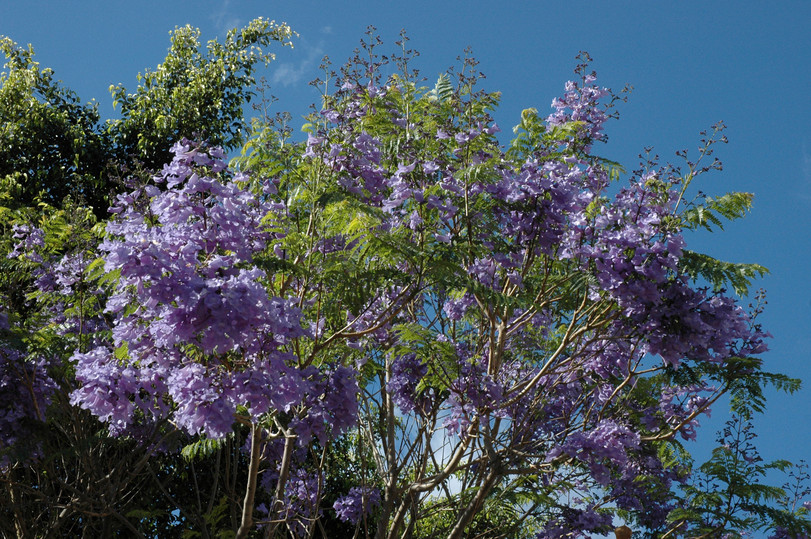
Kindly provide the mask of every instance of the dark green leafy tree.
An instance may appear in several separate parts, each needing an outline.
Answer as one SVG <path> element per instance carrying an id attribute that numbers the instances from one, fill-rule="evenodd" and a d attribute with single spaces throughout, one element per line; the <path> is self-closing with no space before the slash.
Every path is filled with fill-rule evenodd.
<path id="1" fill-rule="evenodd" d="M 138 87 L 130 94 L 123 85 L 111 85 L 114 106 L 120 107 L 121 118 L 108 123 L 107 128 L 117 155 L 125 161 L 134 159 L 151 169 L 158 169 L 171 159 L 169 148 L 183 138 L 204 140 L 227 149 L 234 149 L 243 142 L 245 126 L 243 107 L 253 98 L 255 85 L 254 72 L 258 66 L 266 65 L 276 57 L 268 48 L 275 43 L 290 47 L 293 34 L 289 26 L 258 18 L 243 28 L 229 31 L 224 41 L 210 40 L 203 49 L 200 42 L 200 30 L 189 26 L 175 29 L 171 34 L 171 44 L 166 58 L 157 68 L 138 75 Z"/>
<path id="2" fill-rule="evenodd" d="M 0 37 L 0 49 L 6 60 L 0 78 L 0 181 L 5 192 L 13 195 L 13 200 L 3 201 L 14 206 L 33 206 L 40 201 L 57 206 L 66 196 L 106 212 L 104 183 L 106 165 L 111 156 L 107 140 L 101 129 L 96 103 L 82 103 L 75 93 L 61 85 L 50 68 L 41 68 L 34 58 L 33 47 L 21 48 L 8 37 Z"/>
<path id="3" fill-rule="evenodd" d="M 243 108 L 254 95 L 254 72 L 259 66 L 268 64 L 275 56 L 269 49 L 272 44 L 291 45 L 292 32 L 288 26 L 259 18 L 240 29 L 231 29 L 223 42 L 211 39 L 203 49 L 199 40 L 200 30 L 187 26 L 171 32 L 171 46 L 163 63 L 138 75 L 138 85 L 132 94 L 122 85 L 110 86 L 114 104 L 120 108 L 122 117 L 102 123 L 96 102 L 82 103 L 77 95 L 54 78 L 53 70 L 39 67 L 32 47 L 21 48 L 8 37 L 0 37 L 0 50 L 6 59 L 0 81 L 0 177 L 4 190 L 14 190 L 14 205 L 33 206 L 40 201 L 57 206 L 68 196 L 93 208 L 99 217 L 105 218 L 111 192 L 121 190 L 123 185 L 109 183 L 109 176 L 122 168 L 131 173 L 139 169 L 157 170 L 170 159 L 168 147 L 184 137 L 205 139 L 214 144 L 233 149 L 241 143 L 245 126 Z"/>

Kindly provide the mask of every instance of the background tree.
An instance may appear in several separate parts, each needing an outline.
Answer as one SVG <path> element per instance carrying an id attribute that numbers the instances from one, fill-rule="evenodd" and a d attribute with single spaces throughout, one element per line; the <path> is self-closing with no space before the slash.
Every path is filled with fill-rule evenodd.
<path id="1" fill-rule="evenodd" d="M 101 219 L 105 217 L 110 193 L 121 190 L 121 185 L 109 185 L 109 176 L 122 167 L 132 173 L 140 167 L 150 170 L 158 169 L 170 159 L 169 146 L 184 137 L 203 138 L 214 144 L 233 149 L 242 141 L 244 127 L 243 108 L 254 95 L 254 72 L 258 65 L 267 65 L 276 56 L 266 49 L 275 42 L 289 47 L 292 32 L 288 26 L 259 18 L 240 29 L 230 30 L 222 44 L 216 39 L 208 42 L 205 52 L 201 51 L 198 29 L 187 26 L 171 32 L 171 44 L 166 59 L 157 68 L 138 75 L 138 86 L 132 95 L 121 85 L 110 86 L 114 105 L 120 106 L 121 117 L 101 123 L 96 102 L 83 104 L 73 91 L 62 86 L 49 68 L 40 69 L 32 47 L 21 48 L 8 37 L 0 38 L 0 47 L 6 59 L 0 82 L 0 147 L 4 148 L 0 161 L 0 176 L 9 186 L 18 185 L 14 204 L 31 207 L 39 200 L 57 207 L 67 195 L 93 208 Z"/>
<path id="2" fill-rule="evenodd" d="M 53 71 L 48 68 L 41 69 L 34 59 L 33 48 L 21 49 L 9 37 L 0 37 L 0 49 L 7 60 L 0 78 L 0 177 L 5 189 L 14 188 L 13 201 L 4 201 L 19 206 L 34 206 L 37 200 L 56 206 L 67 196 L 105 212 L 105 166 L 110 158 L 107 141 L 101 130 L 96 103 L 82 104 L 77 96 L 54 79 Z"/>
<path id="3" fill-rule="evenodd" d="M 208 42 L 205 49 L 201 51 L 200 30 L 187 26 L 175 29 L 171 34 L 171 44 L 166 59 L 154 71 L 148 70 L 138 76 L 138 88 L 130 94 L 123 85 L 110 86 L 114 105 L 120 107 L 122 118 L 109 121 L 107 127 L 117 154 L 124 162 L 134 159 L 150 169 L 158 169 L 171 159 L 169 148 L 182 138 L 199 139 L 227 149 L 236 149 L 243 141 L 245 125 L 243 107 L 253 98 L 255 82 L 253 74 L 258 65 L 266 65 L 276 57 L 266 49 L 274 43 L 292 47 L 290 39 L 293 34 L 289 26 L 258 18 L 243 28 L 230 30 L 222 43 L 215 39 Z"/>

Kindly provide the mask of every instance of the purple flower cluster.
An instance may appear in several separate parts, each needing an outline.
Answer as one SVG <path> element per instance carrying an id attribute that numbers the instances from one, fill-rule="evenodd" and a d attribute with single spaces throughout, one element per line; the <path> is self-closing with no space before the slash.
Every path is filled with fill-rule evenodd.
<path id="1" fill-rule="evenodd" d="M 658 287 L 669 279 L 677 268 L 684 242 L 680 234 L 664 229 L 664 223 L 671 213 L 674 194 L 670 193 L 660 194 L 651 187 L 650 177 L 643 177 L 620 191 L 610 205 L 600 205 L 598 214 L 591 216 L 585 214 L 575 220 L 564 241 L 570 246 L 564 253 L 590 265 L 602 289 L 621 301 L 636 297 L 654 302 L 659 296 Z"/>
<path id="2" fill-rule="evenodd" d="M 171 416 L 176 425 L 190 433 L 219 438 L 231 431 L 237 407 L 245 405 L 252 419 L 273 410 L 288 411 L 310 399 L 311 417 L 297 419 L 303 431 L 302 444 L 314 433 L 323 439 L 327 424 L 341 431 L 353 423 L 357 408 L 353 372 L 343 367 L 323 376 L 317 368 L 299 369 L 293 355 L 285 349 L 294 340 L 310 336 L 295 300 L 268 295 L 265 272 L 253 265 L 253 255 L 267 247 L 268 235 L 262 222 L 268 214 L 284 213 L 284 207 L 237 186 L 242 177 L 229 178 L 220 150 L 193 147 L 186 142 L 174 146 L 175 158 L 156 179 L 167 186 L 164 191 L 152 186 L 119 197 L 115 219 L 108 224 L 109 237 L 101 244 L 107 271 L 119 273 L 116 287 L 106 306 L 113 318 L 113 349 L 101 347 L 75 355 L 77 378 L 82 384 L 72 395 L 72 403 L 88 409 L 110 423 L 112 432 L 122 432 L 133 420 L 136 408 L 150 417 Z"/>
<path id="3" fill-rule="evenodd" d="M 444 303 L 443 310 L 448 319 L 452 321 L 461 321 L 465 314 L 475 303 L 475 299 L 472 294 L 465 294 L 458 298 L 450 298 Z"/>
<path id="4" fill-rule="evenodd" d="M 316 473 L 308 473 L 302 469 L 297 469 L 292 472 L 285 486 L 285 509 L 281 517 L 284 518 L 292 532 L 299 537 L 306 537 L 312 522 L 323 512 L 319 507 L 319 498 L 322 488 L 320 476 Z"/>
<path id="5" fill-rule="evenodd" d="M 774 529 L 773 533 L 768 536 L 768 539 L 809 539 L 810 535 L 803 533 L 793 533 L 784 527 L 779 526 Z"/>
<path id="6" fill-rule="evenodd" d="M 339 519 L 345 522 L 356 524 L 380 505 L 381 501 L 380 491 L 376 488 L 365 486 L 360 487 L 354 487 L 345 495 L 338 498 L 333 507 Z"/>
<path id="7" fill-rule="evenodd" d="M 404 414 L 409 414 L 418 408 L 416 390 L 420 380 L 428 373 L 428 366 L 413 353 L 395 357 L 391 364 L 389 379 L 386 385 L 386 389 L 391 395 L 394 402 Z"/>
<path id="8" fill-rule="evenodd" d="M 309 375 L 307 381 L 301 385 L 306 388 L 301 403 L 307 414 L 291 420 L 291 426 L 298 436 L 298 442 L 306 446 L 314 437 L 322 444 L 326 444 L 331 436 L 336 436 L 348 430 L 356 424 L 358 412 L 358 389 L 355 370 L 344 365 L 325 369 L 321 372 L 314 368 L 299 370 L 304 375 Z"/>
<path id="9" fill-rule="evenodd" d="M 552 107 L 557 110 L 547 118 L 547 124 L 551 126 L 559 126 L 571 122 L 582 122 L 585 126 L 586 140 L 590 142 L 604 140 L 603 125 L 608 119 L 605 108 L 601 106 L 600 100 L 610 94 L 608 89 L 599 87 L 593 84 L 597 77 L 594 73 L 584 75 L 582 85 L 574 81 L 567 82 L 564 96 L 553 100 Z M 588 151 L 588 144 L 583 150 Z"/>
<path id="10" fill-rule="evenodd" d="M 662 415 L 665 424 L 674 427 L 682 423 L 689 417 L 707 405 L 707 397 L 702 397 L 701 393 L 712 392 L 714 388 L 696 385 L 688 387 L 672 386 L 664 387 L 661 392 L 661 396 L 658 408 Z M 684 425 L 680 430 L 681 436 L 686 440 L 694 440 L 696 436 L 696 431 L 699 421 L 695 418 Z"/>
<path id="11" fill-rule="evenodd" d="M 318 472 L 309 472 L 303 467 L 292 467 L 290 471 L 284 486 L 283 497 L 275 506 L 277 512 L 273 514 L 266 503 L 262 503 L 257 507 L 257 511 L 265 516 L 266 521 L 284 520 L 288 528 L 295 536 L 305 537 L 316 519 L 320 517 L 323 513 L 319 498 L 323 490 L 323 476 Z M 284 443 L 281 439 L 269 440 L 264 457 L 271 463 L 271 468 L 266 470 L 262 473 L 260 483 L 266 492 L 274 492 L 279 478 L 279 469 Z M 306 453 L 300 446 L 293 454 L 293 459 L 297 465 L 302 462 Z"/>
<path id="12" fill-rule="evenodd" d="M 487 373 L 486 363 L 469 356 L 466 350 L 457 347 L 460 360 L 458 376 L 452 381 L 449 388 L 450 394 L 446 401 L 447 415 L 443 422 L 443 426 L 449 435 L 464 436 L 468 427 L 477 416 L 490 415 L 503 416 L 504 412 L 501 408 L 504 386 Z"/>
<path id="13" fill-rule="evenodd" d="M 598 512 L 592 503 L 583 509 L 565 507 L 560 515 L 547 521 L 541 532 L 537 535 L 537 539 L 553 539 L 566 538 L 589 537 L 588 533 L 605 532 L 611 526 L 612 520 L 611 515 L 606 512 Z"/>
<path id="14" fill-rule="evenodd" d="M 611 498 L 618 508 L 635 512 L 640 522 L 651 529 L 663 526 L 667 520 L 668 513 L 674 508 L 675 504 L 670 495 L 671 486 L 675 483 L 683 483 L 687 477 L 687 471 L 679 467 L 666 468 L 660 459 L 654 455 L 641 452 L 628 462 L 612 480 L 608 491 Z"/>
<path id="15" fill-rule="evenodd" d="M 576 432 L 569 436 L 562 446 L 553 449 L 547 456 L 551 459 L 556 458 L 559 454 L 564 453 L 579 460 L 587 465 L 594 480 L 604 486 L 608 486 L 611 482 L 609 463 L 612 467 L 623 468 L 629 461 L 628 452 L 639 448 L 640 440 L 639 435 L 628 427 L 610 419 L 604 419 L 588 430 Z"/>
<path id="16" fill-rule="evenodd" d="M 12 226 L 12 235 L 13 239 L 17 240 L 12 251 L 6 256 L 9 258 L 14 258 L 22 255 L 34 262 L 42 262 L 42 257 L 36 252 L 37 248 L 44 247 L 44 232 L 38 227 L 25 224 L 19 225 Z"/>
<path id="17" fill-rule="evenodd" d="M 15 459 L 11 451 L 16 445 L 30 443 L 32 430 L 35 422 L 44 422 L 46 418 L 46 410 L 50 403 L 53 393 L 58 387 L 47 371 L 48 363 L 42 359 L 35 362 L 27 361 L 23 353 L 0 343 L 0 470 L 4 469 Z M 27 456 L 37 455 L 36 448 L 27 447 Z M 26 451 L 16 451 L 14 455 L 26 454 Z"/>

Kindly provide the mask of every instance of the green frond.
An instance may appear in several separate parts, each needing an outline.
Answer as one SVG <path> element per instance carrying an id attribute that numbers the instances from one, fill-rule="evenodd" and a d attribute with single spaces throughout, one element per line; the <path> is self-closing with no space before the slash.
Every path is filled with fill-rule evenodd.
<path id="1" fill-rule="evenodd" d="M 723 219 L 729 221 L 742 218 L 751 209 L 754 196 L 752 193 L 732 192 L 717 198 L 706 198 L 703 203 L 690 205 L 681 215 L 685 227 L 693 230 L 701 228 L 711 231 L 715 228 L 723 230 Z"/>
<path id="2" fill-rule="evenodd" d="M 438 101 L 440 103 L 445 103 L 453 96 L 453 89 L 450 80 L 450 78 L 446 72 L 439 75 L 439 76 L 434 88 L 428 93 L 429 99 Z"/>
<path id="3" fill-rule="evenodd" d="M 181 455 L 188 461 L 198 460 L 212 455 L 226 443 L 226 439 L 219 439 L 203 438 L 185 446 L 181 451 Z"/>
<path id="4" fill-rule="evenodd" d="M 735 263 L 722 261 L 705 254 L 692 251 L 684 250 L 681 262 L 682 269 L 694 280 L 702 278 L 709 282 L 717 292 L 730 285 L 738 296 L 746 296 L 753 279 L 761 277 L 769 273 L 768 269 L 758 264 Z"/>

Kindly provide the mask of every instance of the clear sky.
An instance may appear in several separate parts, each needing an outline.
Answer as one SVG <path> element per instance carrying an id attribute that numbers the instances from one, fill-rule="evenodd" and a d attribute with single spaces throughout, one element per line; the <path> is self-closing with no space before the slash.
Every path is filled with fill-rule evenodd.
<path id="1" fill-rule="evenodd" d="M 811 4 L 808 0 L 664 1 L 547 1 L 411 0 L 407 2 L 342 0 L 333 2 L 309 0 L 200 0 L 196 2 L 92 0 L 80 1 L 0 0 L 0 32 L 21 44 L 34 44 L 38 60 L 84 100 L 97 99 L 102 117 L 114 116 L 108 87 L 117 82 L 134 89 L 138 72 L 162 62 L 169 44 L 169 30 L 187 24 L 201 28 L 203 40 L 224 36 L 227 30 L 259 16 L 289 23 L 300 35 L 293 50 L 282 51 L 266 73 L 279 107 L 299 119 L 318 96 L 306 83 L 318 76 L 321 57 L 327 53 L 338 66 L 351 55 L 368 25 L 375 25 L 385 42 L 392 46 L 401 28 L 407 29 L 411 45 L 422 53 L 417 65 L 432 84 L 470 45 L 486 76 L 485 89 L 502 91 L 503 102 L 495 118 L 507 135 L 524 108 L 535 107 L 544 115 L 572 72 L 579 49 L 591 53 L 600 84 L 619 90 L 627 83 L 635 86 L 629 102 L 620 106 L 621 118 L 606 127 L 611 142 L 597 151 L 634 169 L 641 149 L 651 145 L 663 160 L 675 160 L 674 151 L 685 147 L 695 152 L 700 131 L 723 119 L 730 143 L 718 149 L 725 171 L 706 176 L 700 188 L 711 195 L 733 190 L 755 192 L 755 210 L 744 220 L 731 224 L 724 233 L 689 236 L 687 246 L 729 261 L 762 263 L 772 271 L 759 284 L 767 290 L 769 305 L 761 320 L 774 336 L 766 361 L 767 369 L 805 378 L 805 389 L 793 396 L 773 395 L 766 415 L 758 419 L 759 445 L 764 458 L 811 459 L 811 291 L 808 284 L 811 265 L 811 72 Z M 717 431 L 726 411 L 719 409 L 706 427 Z M 712 442 L 714 432 L 702 433 Z"/>

